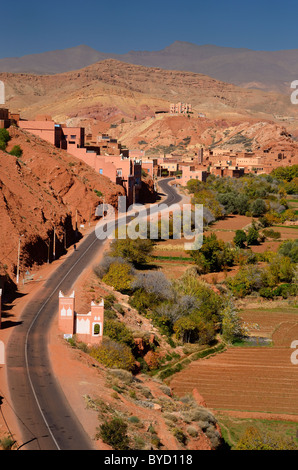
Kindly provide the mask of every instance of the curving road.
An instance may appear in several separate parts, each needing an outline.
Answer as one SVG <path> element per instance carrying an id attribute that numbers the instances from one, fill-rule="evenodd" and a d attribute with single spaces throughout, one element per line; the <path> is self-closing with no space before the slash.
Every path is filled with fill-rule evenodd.
<path id="1" fill-rule="evenodd" d="M 90 264 L 104 244 L 104 240 L 99 240 L 93 231 L 81 244 L 78 250 L 73 252 L 65 261 L 51 276 L 32 301 L 28 303 L 21 316 L 21 323 L 14 328 L 6 349 L 6 359 L 8 384 L 15 412 L 18 418 L 23 441 L 27 450 L 90 450 L 94 449 L 92 442 L 75 415 L 52 371 L 47 344 L 47 335 L 52 321 L 58 310 L 58 294 L 60 289 L 66 293 L 70 291 L 73 285 L 84 269 Z M 159 181 L 159 187 L 167 196 L 163 203 L 170 206 L 179 202 L 181 198 L 168 183 L 171 179 Z"/>

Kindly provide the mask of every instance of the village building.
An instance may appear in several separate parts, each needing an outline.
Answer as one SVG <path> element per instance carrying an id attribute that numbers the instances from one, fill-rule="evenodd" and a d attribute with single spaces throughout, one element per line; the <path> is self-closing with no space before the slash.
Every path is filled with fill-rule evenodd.
<path id="1" fill-rule="evenodd" d="M 170 106 L 170 113 L 173 114 L 184 114 L 191 113 L 192 111 L 192 105 L 188 103 L 184 103 L 180 102 L 178 103 L 171 103 Z"/>
<path id="2" fill-rule="evenodd" d="M 80 314 L 75 311 L 75 292 L 73 291 L 71 295 L 65 296 L 60 290 L 59 297 L 58 324 L 59 330 L 63 333 L 65 338 L 70 338 L 76 335 L 77 339 L 88 344 L 98 344 L 102 343 L 104 322 L 104 299 L 99 303 L 91 302 L 91 310 L 86 314 Z"/>
<path id="3" fill-rule="evenodd" d="M 66 150 L 70 154 L 80 159 L 90 166 L 97 172 L 102 175 L 108 177 L 111 181 L 124 187 L 127 198 L 127 204 L 130 205 L 139 201 L 139 195 L 141 187 L 142 165 L 142 160 L 139 158 L 131 158 L 129 151 L 121 146 L 116 139 L 112 139 L 106 134 L 101 135 L 97 140 L 96 145 L 85 145 L 85 129 L 81 127 L 68 127 L 63 124 L 58 124 L 53 121 L 51 116 L 43 115 L 38 115 L 34 121 L 20 120 L 18 123 L 19 127 L 49 142 L 58 148 Z"/>

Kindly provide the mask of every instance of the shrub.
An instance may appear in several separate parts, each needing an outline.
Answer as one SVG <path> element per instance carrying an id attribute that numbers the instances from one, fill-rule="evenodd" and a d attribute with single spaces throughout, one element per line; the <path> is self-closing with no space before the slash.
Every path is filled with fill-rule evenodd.
<path id="1" fill-rule="evenodd" d="M 15 145 L 9 153 L 11 154 L 9 155 L 17 156 L 15 157 L 19 158 L 22 156 L 23 152 L 23 151 L 19 145 Z"/>
<path id="2" fill-rule="evenodd" d="M 130 371 L 134 369 L 134 365 L 135 361 L 133 356 L 129 347 L 123 344 L 113 341 L 108 338 L 103 338 L 101 345 L 92 347 L 90 351 L 90 355 L 96 359 L 100 363 L 109 368 L 124 369 Z"/>
<path id="3" fill-rule="evenodd" d="M 178 441 L 179 442 L 184 445 L 186 445 L 187 441 L 187 437 L 181 429 L 177 428 L 176 427 L 173 431 L 173 434 Z"/>
<path id="4" fill-rule="evenodd" d="M 194 438 L 198 436 L 198 430 L 193 426 L 188 426 L 187 428 L 187 432 L 191 437 L 195 437 Z"/>
<path id="5" fill-rule="evenodd" d="M 297 263 L 298 263 L 298 239 L 294 239 L 296 240 L 288 240 L 283 242 L 280 246 L 278 251 L 280 255 L 286 256 L 290 258 L 292 262 Z"/>
<path id="6" fill-rule="evenodd" d="M 99 431 L 97 437 L 101 438 L 103 442 L 111 446 L 115 450 L 129 450 L 129 439 L 127 433 L 127 425 L 122 419 L 118 418 L 114 418 L 110 421 L 106 421 L 99 427 Z"/>
<path id="7" fill-rule="evenodd" d="M 273 230 L 274 229 L 265 229 L 263 230 L 263 234 L 266 238 L 279 239 L 281 237 L 281 233 Z"/>
<path id="8" fill-rule="evenodd" d="M 136 424 L 140 422 L 140 419 L 136 416 L 132 416 L 128 418 L 128 421 L 134 424 Z"/>
<path id="9" fill-rule="evenodd" d="M 112 369 L 108 371 L 110 372 L 109 373 L 123 382 L 123 383 L 128 384 L 132 383 L 133 379 L 133 376 L 131 372 L 121 369 Z"/>
<path id="10" fill-rule="evenodd" d="M 0 149 L 4 151 L 6 150 L 6 147 L 8 142 L 11 138 L 8 131 L 6 129 L 2 128 L 0 130 Z"/>
<path id="11" fill-rule="evenodd" d="M 12 450 L 13 447 L 16 441 L 14 440 L 10 437 L 5 437 L 0 440 L 0 444 L 3 450 Z"/>
<path id="12" fill-rule="evenodd" d="M 134 296 L 130 297 L 129 304 L 139 312 L 139 313 L 144 314 L 149 308 L 154 306 L 157 302 L 155 294 L 151 294 L 146 292 L 141 289 L 139 289 L 132 295 Z"/>

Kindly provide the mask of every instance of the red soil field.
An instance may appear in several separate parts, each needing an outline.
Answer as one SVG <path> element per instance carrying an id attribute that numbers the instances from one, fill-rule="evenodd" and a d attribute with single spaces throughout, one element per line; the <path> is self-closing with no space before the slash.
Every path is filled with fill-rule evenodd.
<path id="1" fill-rule="evenodd" d="M 206 401 L 207 407 L 216 410 L 230 410 L 237 411 L 277 413 L 284 415 L 298 415 L 298 365 L 291 364 L 291 355 L 293 351 L 288 343 L 288 347 L 232 347 L 225 352 L 208 359 L 199 360 L 189 365 L 186 369 L 175 375 L 170 384 L 174 393 L 180 396 L 191 393 L 195 387 Z"/>

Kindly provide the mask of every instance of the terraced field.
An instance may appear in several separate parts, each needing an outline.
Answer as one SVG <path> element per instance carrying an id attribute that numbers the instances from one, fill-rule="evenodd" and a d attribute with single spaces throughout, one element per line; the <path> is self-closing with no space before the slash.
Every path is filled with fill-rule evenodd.
<path id="1" fill-rule="evenodd" d="M 293 350 L 288 347 L 231 347 L 225 352 L 211 358 L 197 361 L 191 364 L 185 369 L 174 376 L 170 384 L 176 394 L 180 396 L 191 393 L 195 387 L 206 401 L 207 406 L 215 410 L 253 411 L 258 412 L 276 413 L 288 415 L 298 414 L 298 365 L 291 364 L 291 354 Z"/>

